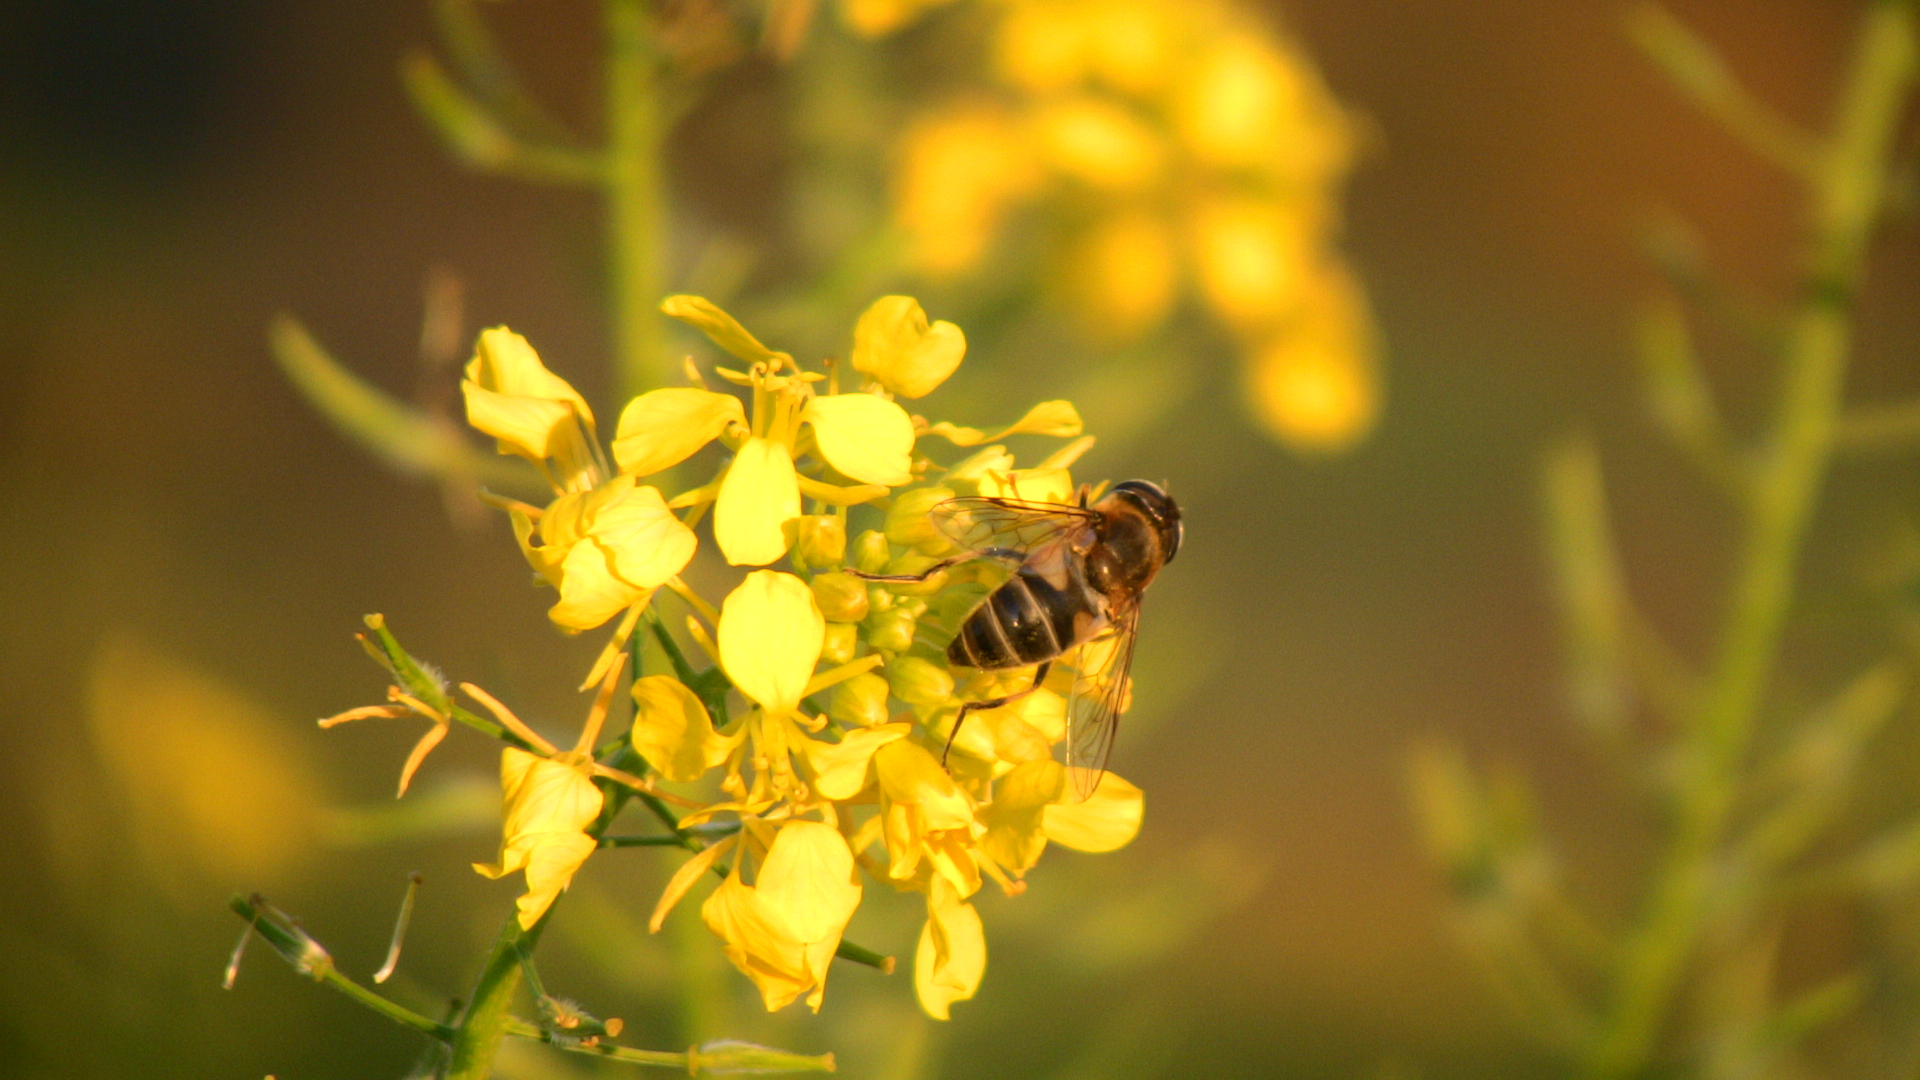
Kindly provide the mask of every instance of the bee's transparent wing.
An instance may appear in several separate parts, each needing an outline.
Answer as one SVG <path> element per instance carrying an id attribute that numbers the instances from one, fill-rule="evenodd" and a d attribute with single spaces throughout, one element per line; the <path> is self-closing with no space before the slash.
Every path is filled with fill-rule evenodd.
<path id="1" fill-rule="evenodd" d="M 1023 555 L 1040 549 L 1099 521 L 1099 515 L 1092 510 L 1072 505 L 994 497 L 959 497 L 936 504 L 928 514 L 934 525 L 959 547 L 968 552 L 1006 557 Z"/>
<path id="2" fill-rule="evenodd" d="M 1129 674 L 1137 635 L 1139 606 L 1132 605 L 1122 612 L 1115 612 L 1109 631 L 1082 645 L 1081 664 L 1089 664 L 1088 649 L 1096 651 L 1090 665 L 1077 671 L 1069 701 L 1066 764 L 1078 799 L 1084 801 L 1092 795 L 1107 767 L 1120 717 L 1130 703 L 1131 687 Z"/>

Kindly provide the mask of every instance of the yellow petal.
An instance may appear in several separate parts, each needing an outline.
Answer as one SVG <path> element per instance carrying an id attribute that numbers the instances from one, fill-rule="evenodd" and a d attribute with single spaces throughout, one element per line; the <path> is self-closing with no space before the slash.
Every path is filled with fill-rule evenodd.
<path id="1" fill-rule="evenodd" d="M 984 432 L 979 429 L 958 426 L 947 422 L 933 424 L 926 433 L 940 436 L 959 446 L 972 446 L 1001 439 L 1013 434 L 1035 434 L 1069 438 L 1079 436 L 1083 429 L 1082 421 L 1073 405 L 1063 399 L 1039 403 L 1013 425 L 995 432 Z"/>
<path id="2" fill-rule="evenodd" d="M 921 1006 L 932 1019 L 948 1020 L 951 1003 L 973 998 L 983 976 L 986 962 L 986 943 L 980 919 L 973 907 L 960 899 L 957 892 L 944 878 L 934 877 L 928 899 L 928 919 L 919 938 L 915 962 L 915 990 Z"/>
<path id="3" fill-rule="evenodd" d="M 1035 502 L 1071 503 L 1075 493 L 1069 470 L 1057 468 L 1036 468 L 1013 471 L 1005 474 L 988 473 L 979 481 L 979 491 L 982 496 L 1006 497 Z"/>
<path id="4" fill-rule="evenodd" d="M 504 750 L 501 767 L 504 815 L 502 852 L 495 865 L 474 864 L 475 870 L 493 879 L 518 870 L 525 870 L 528 890 L 518 903 L 521 927 L 531 929 L 598 844 L 582 830 L 599 815 L 604 800 L 587 767 L 538 756 L 512 747 Z"/>
<path id="5" fill-rule="evenodd" d="M 995 58 L 999 76 L 1008 83 L 1026 91 L 1043 94 L 1068 90 L 1085 75 L 1087 63 L 1087 18 L 1083 12 L 1061 5 L 1039 4 L 1010 5 L 1000 22 L 996 38 Z"/>
<path id="6" fill-rule="evenodd" d="M 884 296 L 871 305 L 857 322 L 851 362 L 855 369 L 868 374 L 896 394 L 917 399 L 932 391 L 948 378 L 964 358 L 967 343 L 960 328 L 945 320 L 929 324 L 926 314 L 914 297 Z"/>
<path id="7" fill-rule="evenodd" d="M 633 399 L 620 414 L 612 450 L 621 471 L 642 477 L 672 467 L 695 453 L 735 423 L 747 423 L 742 403 L 732 395 L 692 387 L 656 389 Z"/>
<path id="8" fill-rule="evenodd" d="M 819 454 L 841 474 L 863 483 L 896 486 L 911 482 L 911 456 L 915 435 L 911 419 L 900 405 L 870 394 L 857 393 L 814 397 L 802 408 L 801 421 L 812 424 Z"/>
<path id="9" fill-rule="evenodd" d="M 751 573 L 725 600 L 717 632 L 720 664 L 736 688 L 771 715 L 789 714 L 798 704 L 811 677 L 825 639 L 825 623 L 809 587 L 797 577 L 782 572 L 762 570 Z"/>
<path id="10" fill-rule="evenodd" d="M 1138 787 L 1110 772 L 1103 775 L 1093 793 L 1083 802 L 1064 801 L 1051 804 L 1044 808 L 1044 828 L 1048 839 L 1072 849 L 1087 852 L 1105 852 L 1118 849 L 1132 840 L 1139 830 L 1144 813 L 1143 794 Z"/>
<path id="11" fill-rule="evenodd" d="M 751 436 L 741 448 L 720 486 L 714 513 L 714 535 L 723 554 L 732 565 L 764 565 L 782 558 L 791 543 L 787 527 L 801 515 L 801 500 L 798 480 L 788 448 L 778 441 Z"/>
<path id="12" fill-rule="evenodd" d="M 770 917 L 752 888 L 741 880 L 737 868 L 708 898 L 702 908 L 702 917 L 709 929 L 723 940 L 725 954 L 761 991 L 766 1009 L 773 1011 L 784 1008 L 817 982 L 809 970 L 807 948 Z"/>
<path id="13" fill-rule="evenodd" d="M 462 383 L 468 422 L 475 428 L 497 439 L 501 452 L 517 454 L 537 462 L 553 456 L 552 447 L 561 428 L 575 418 L 572 407 L 564 401 L 509 395 L 485 389 L 471 382 Z"/>
<path id="14" fill-rule="evenodd" d="M 982 849 L 997 862 L 1017 875 L 1023 873 L 1038 861 L 1048 838 L 1043 829 L 1044 808 L 1061 797 L 1065 789 L 1066 770 L 1049 757 L 1025 762 L 994 782 L 994 801 L 982 808 L 979 817 L 987 830 L 981 841 Z"/>
<path id="15" fill-rule="evenodd" d="M 776 912 L 795 938 L 809 944 L 831 939 L 837 946 L 840 935 L 861 901 L 862 891 L 853 857 L 843 836 L 831 826 L 814 821 L 794 820 L 782 826 L 762 865 L 755 888 L 760 904 Z"/>
<path id="16" fill-rule="evenodd" d="M 568 403 L 590 429 L 594 422 L 589 406 L 567 381 L 549 371 L 525 338 L 502 326 L 483 331 L 479 336 L 474 355 L 464 369 L 465 379 L 483 389 L 508 396 L 551 400 Z"/>
<path id="17" fill-rule="evenodd" d="M 800 744 L 812 776 L 810 786 L 819 797 L 837 801 L 851 799 L 866 787 L 869 765 L 874 755 L 881 747 L 906 737 L 912 728 L 908 723 L 894 723 L 848 731 L 838 744 L 809 739 Z"/>
<path id="18" fill-rule="evenodd" d="M 581 631 L 597 627 L 638 601 L 646 590 L 636 586 L 616 574 L 609 550 L 590 539 L 574 543 L 554 570 L 561 599 L 548 610 L 549 617 L 557 625 L 572 631 Z"/>
<path id="19" fill-rule="evenodd" d="M 690 561 L 698 544 L 694 533 L 670 511 L 657 487 L 636 485 L 631 476 L 622 476 L 596 490 L 608 492 L 593 516 L 589 535 L 610 554 L 613 571 L 628 583 L 641 589 L 655 589 L 680 573 Z"/>
<path id="20" fill-rule="evenodd" d="M 733 355 L 751 364 L 785 356 L 766 347 L 729 315 L 704 298 L 686 295 L 668 297 L 661 305 L 661 311 L 700 330 L 716 344 Z"/>
<path id="21" fill-rule="evenodd" d="M 917 806 L 927 830 L 965 829 L 972 823 L 972 809 L 966 797 L 931 752 L 914 742 L 901 741 L 882 746 L 873 757 L 883 795 L 891 804 Z"/>
<path id="22" fill-rule="evenodd" d="M 694 693 L 675 678 L 663 674 L 636 679 L 631 691 L 637 707 L 630 736 L 633 748 L 669 781 L 692 781 L 726 760 L 735 743 L 714 731 L 708 711 Z"/>

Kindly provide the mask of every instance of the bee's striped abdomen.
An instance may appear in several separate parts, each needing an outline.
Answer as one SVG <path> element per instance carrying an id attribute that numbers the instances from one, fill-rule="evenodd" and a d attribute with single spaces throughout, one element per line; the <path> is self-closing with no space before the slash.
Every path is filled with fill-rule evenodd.
<path id="1" fill-rule="evenodd" d="M 1088 625 L 1092 619 L 1079 619 L 1084 614 L 1096 619 L 1100 614 L 1094 596 L 1086 589 L 1078 574 L 1073 575 L 1066 590 L 1057 589 L 1033 569 L 1022 567 L 971 613 L 947 651 L 952 664 L 988 669 L 1023 667 L 1049 660 L 1078 643 L 1075 625 Z"/>

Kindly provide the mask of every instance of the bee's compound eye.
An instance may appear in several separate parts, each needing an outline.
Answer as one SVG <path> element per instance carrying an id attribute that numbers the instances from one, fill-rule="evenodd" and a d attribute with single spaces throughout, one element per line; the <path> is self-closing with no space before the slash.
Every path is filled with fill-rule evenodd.
<path id="1" fill-rule="evenodd" d="M 1176 503 L 1159 485 L 1143 480 L 1130 480 L 1115 485 L 1111 493 L 1121 496 L 1144 513 L 1153 523 L 1159 535 L 1165 561 L 1171 561 L 1183 541 L 1183 525 L 1182 516 Z"/>

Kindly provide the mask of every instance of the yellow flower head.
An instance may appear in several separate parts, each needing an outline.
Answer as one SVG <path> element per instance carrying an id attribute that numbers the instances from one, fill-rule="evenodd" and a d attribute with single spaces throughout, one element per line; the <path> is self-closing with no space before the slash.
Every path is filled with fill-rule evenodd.
<path id="1" fill-rule="evenodd" d="M 561 594 L 549 613 L 554 622 L 573 631 L 593 628 L 642 599 L 684 569 L 698 545 L 693 532 L 671 513 L 657 488 L 637 485 L 631 476 L 621 475 L 587 492 L 564 494 L 543 513 L 536 524 L 523 510 L 512 512 L 515 531 L 527 559 Z"/>
<path id="2" fill-rule="evenodd" d="M 833 826 L 796 819 L 780 825 L 752 886 L 741 876 L 746 859 L 737 859 L 732 873 L 704 904 L 702 915 L 709 928 L 723 940 L 726 954 L 760 989 L 768 1011 L 779 1010 L 806 993 L 809 1007 L 818 1012 L 823 999 L 828 969 L 846 925 L 859 905 L 863 893 L 852 854 L 845 839 Z"/>
<path id="3" fill-rule="evenodd" d="M 584 399 L 563 379 L 548 370 L 526 339 L 501 326 L 482 332 L 474 355 L 467 365 L 462 388 L 470 424 L 497 439 L 500 451 L 525 457 L 546 471 L 558 490 L 571 492 L 589 489 L 599 478 L 594 418 Z"/>
<path id="4" fill-rule="evenodd" d="M 583 831 L 601 812 L 604 797 L 592 781 L 590 764 L 541 757 L 513 747 L 503 751 L 501 770 L 504 804 L 503 845 L 495 864 L 474 864 L 474 870 L 493 879 L 524 870 L 528 891 L 517 901 L 519 923 L 525 929 L 533 928 L 597 846 L 597 841 Z"/>

